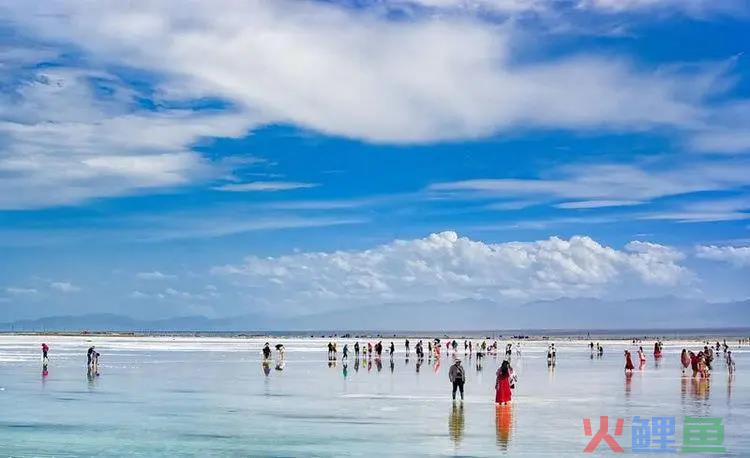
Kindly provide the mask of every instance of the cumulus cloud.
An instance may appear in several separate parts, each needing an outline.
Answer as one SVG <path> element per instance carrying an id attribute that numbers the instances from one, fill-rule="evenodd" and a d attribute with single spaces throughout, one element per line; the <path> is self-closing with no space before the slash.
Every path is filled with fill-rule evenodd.
<path id="1" fill-rule="evenodd" d="M 733 246 L 717 246 L 712 245 L 708 246 L 700 246 L 696 247 L 696 256 L 700 258 L 729 263 L 738 267 L 745 267 L 750 266 L 750 247 L 746 246 L 737 247 Z"/>
<path id="2" fill-rule="evenodd" d="M 622 251 L 602 245 L 588 237 L 554 238 L 533 242 L 515 242 L 492 244 L 460 237 L 454 232 L 441 232 L 422 239 L 398 241 L 361 251 L 312 252 L 265 258 L 250 256 L 241 264 L 213 268 L 214 273 L 227 276 L 254 291 L 254 296 L 261 297 L 270 304 L 285 304 L 318 309 L 345 304 L 370 304 L 407 301 L 447 301 L 465 299 L 486 299 L 504 302 L 522 302 L 563 297 L 584 297 L 639 293 L 654 288 L 663 292 L 690 282 L 691 273 L 678 263 L 684 256 L 672 248 L 644 242 L 631 242 Z"/>
<path id="3" fill-rule="evenodd" d="M 81 291 L 81 288 L 69 282 L 50 282 L 49 286 L 50 288 L 61 292 L 68 293 L 76 292 Z"/>

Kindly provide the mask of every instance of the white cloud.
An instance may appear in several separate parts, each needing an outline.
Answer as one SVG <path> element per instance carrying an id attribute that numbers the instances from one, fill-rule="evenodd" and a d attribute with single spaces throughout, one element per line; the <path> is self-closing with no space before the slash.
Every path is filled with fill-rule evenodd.
<path id="1" fill-rule="evenodd" d="M 176 9 L 171 3 L 147 2 L 137 6 L 115 0 L 92 3 L 64 0 L 52 3 L 10 2 L 0 8 L 6 24 L 45 44 L 45 53 L 15 52 L 8 73 L 28 74 L 29 62 L 40 63 L 75 46 L 95 68 L 40 67 L 0 95 L 0 133 L 4 143 L 0 158 L 0 210 L 74 204 L 96 197 L 114 196 L 210 180 L 231 173 L 190 148 L 203 137 L 240 137 L 261 124 L 287 123 L 325 133 L 379 142 L 418 142 L 483 136 L 519 128 L 638 130 L 664 125 L 704 136 L 714 135 L 715 115 L 704 101 L 727 87 L 722 64 L 704 66 L 692 72 L 671 68 L 645 69 L 623 58 L 581 53 L 519 64 L 517 42 L 528 38 L 511 23 L 499 25 L 466 15 L 427 15 L 394 22 L 376 8 L 352 9 L 329 3 L 279 0 L 189 2 Z M 507 0 L 500 2 L 423 0 L 438 6 L 477 5 L 513 11 L 548 9 L 549 1 Z M 153 93 L 140 94 L 136 86 L 98 68 L 132 68 L 159 82 Z M 222 110 L 193 110 L 190 100 L 223 100 L 230 108 Z M 601 0 L 580 3 L 582 8 L 613 9 L 613 2 Z M 261 184 L 225 184 L 224 190 L 256 190 Z M 627 8 L 677 2 L 630 0 Z M 695 136 L 695 148 L 707 148 L 716 142 Z M 143 99 L 153 99 L 156 111 L 140 106 Z M 728 126 L 740 133 L 744 124 Z M 730 148 L 739 149 L 736 138 Z"/>
<path id="2" fill-rule="evenodd" d="M 213 268 L 214 273 L 234 278 L 238 284 L 252 288 L 254 296 L 261 298 L 269 304 L 281 304 L 319 309 L 344 304 L 374 304 L 388 302 L 436 300 L 445 301 L 469 298 L 496 300 L 502 302 L 521 302 L 562 297 L 580 297 L 641 294 L 648 290 L 668 291 L 690 281 L 691 273 L 679 264 L 683 256 L 672 248 L 641 242 L 634 242 L 619 250 L 604 246 L 587 237 L 573 237 L 567 241 L 556 237 L 535 242 L 517 242 L 490 244 L 461 237 L 453 232 L 444 232 L 421 239 L 397 241 L 368 250 L 307 253 L 265 258 L 250 256 L 241 264 Z"/>
<path id="3" fill-rule="evenodd" d="M 408 21 L 393 21 L 366 10 L 353 10 L 326 3 L 273 1 L 191 3 L 180 8 L 158 3 L 140 4 L 137 12 L 124 2 L 102 2 L 92 5 L 68 0 L 36 7 L 32 3 L 7 12 L 19 24 L 49 39 L 71 41 L 101 59 L 154 72 L 166 79 L 160 90 L 168 97 L 219 97 L 275 122 L 288 122 L 323 132 L 376 141 L 403 142 L 479 136 L 519 126 L 622 129 L 661 125 L 686 127 L 698 124 L 702 113 L 700 100 L 712 86 L 702 75 L 690 77 L 666 70 L 640 71 L 623 59 L 578 55 L 524 65 L 512 63 L 511 41 L 521 32 L 509 26 L 499 26 L 463 17 L 416 18 Z"/>
<path id="4" fill-rule="evenodd" d="M 318 186 L 318 184 L 314 183 L 291 182 L 275 181 L 254 181 L 256 182 L 226 184 L 212 188 L 216 190 L 234 192 L 269 192 L 290 190 L 310 188 Z"/>
<path id="5" fill-rule="evenodd" d="M 138 279 L 149 280 L 165 280 L 174 279 L 178 276 L 171 274 L 166 274 L 162 272 L 158 271 L 151 271 L 149 272 L 139 272 L 135 275 Z"/>
<path id="6" fill-rule="evenodd" d="M 513 16 L 530 13 L 563 15 L 578 12 L 588 12 L 614 15 L 628 13 L 647 13 L 651 15 L 654 11 L 668 13 L 679 13 L 695 16 L 703 17 L 715 14 L 740 14 L 747 11 L 747 5 L 740 0 L 726 0 L 722 1 L 704 0 L 392 0 L 386 4 L 405 5 L 416 5 L 443 10 L 454 10 L 474 12 L 483 10 Z"/>
<path id="7" fill-rule="evenodd" d="M 134 107 L 137 95 L 116 77 L 105 73 L 80 69 L 53 68 L 37 70 L 32 79 L 17 87 L 15 91 L 4 91 L 0 97 L 0 134 L 3 138 L 3 147 L 0 151 L 0 209 L 28 208 L 77 203 L 92 198 L 133 193 L 143 189 L 181 186 L 196 180 L 205 180 L 222 174 L 220 164 L 212 163 L 188 148 L 203 136 L 239 136 L 244 134 L 251 123 L 245 116 L 241 121 L 235 113 L 201 113 L 188 110 L 165 110 L 151 111 Z M 112 93 L 104 99 L 95 93 L 102 86 Z"/>
<path id="8" fill-rule="evenodd" d="M 747 4 L 739 0 L 714 1 L 710 0 L 581 0 L 577 3 L 579 8 L 595 10 L 610 13 L 641 12 L 651 13 L 655 10 L 666 12 L 682 12 L 692 16 L 705 16 L 718 13 L 725 14 L 739 14 L 748 12 Z"/>
<path id="9" fill-rule="evenodd" d="M 560 203 L 559 208 L 590 208 L 633 204 L 663 197 L 706 191 L 730 190 L 746 185 L 750 164 L 745 159 L 707 162 L 691 161 L 676 165 L 671 164 L 656 168 L 650 165 L 607 164 L 576 166 L 568 166 L 552 171 L 549 178 L 529 179 L 476 179 L 432 184 L 428 189 L 435 192 L 459 193 L 458 197 L 475 196 L 529 197 L 533 196 L 549 200 L 573 200 L 577 201 Z"/>
<path id="10" fill-rule="evenodd" d="M 28 295 L 37 294 L 38 290 L 33 288 L 11 287 L 6 287 L 5 289 L 6 293 L 14 295 Z"/>
<path id="11" fill-rule="evenodd" d="M 716 222 L 725 221 L 735 221 L 739 220 L 750 219 L 750 197 L 737 197 L 735 198 L 717 198 L 683 203 L 668 211 L 660 211 L 647 213 L 636 216 L 640 219 L 651 220 L 671 220 L 683 223 Z"/>
<path id="12" fill-rule="evenodd" d="M 68 293 L 77 292 L 81 290 L 81 288 L 69 282 L 50 282 L 49 286 L 50 288 L 61 292 Z"/>
<path id="13" fill-rule="evenodd" d="M 151 296 L 138 290 L 135 290 L 131 292 L 129 296 L 132 298 L 137 299 L 145 299 L 151 297 Z"/>
<path id="14" fill-rule="evenodd" d="M 587 201 L 577 201 L 565 202 L 555 205 L 556 207 L 566 209 L 578 209 L 601 208 L 611 207 L 632 206 L 641 204 L 644 202 L 629 200 L 589 200 Z"/>
<path id="15" fill-rule="evenodd" d="M 750 266 L 750 246 L 734 247 L 736 246 L 712 246 L 700 246 L 696 247 L 696 256 L 700 258 L 729 263 L 738 267 L 743 267 Z"/>

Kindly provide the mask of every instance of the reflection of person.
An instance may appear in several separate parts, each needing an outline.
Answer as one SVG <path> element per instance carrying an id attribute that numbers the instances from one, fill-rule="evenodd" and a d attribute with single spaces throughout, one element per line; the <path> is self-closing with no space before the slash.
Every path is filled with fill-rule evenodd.
<path id="1" fill-rule="evenodd" d="M 463 403 L 458 403 L 453 402 L 449 418 L 449 434 L 454 443 L 458 444 L 461 440 L 463 436 L 465 423 L 464 418 Z"/>
<path id="2" fill-rule="evenodd" d="M 496 405 L 496 437 L 498 446 L 503 450 L 507 450 L 510 442 L 512 427 L 512 407 L 510 403 L 505 405 Z"/>

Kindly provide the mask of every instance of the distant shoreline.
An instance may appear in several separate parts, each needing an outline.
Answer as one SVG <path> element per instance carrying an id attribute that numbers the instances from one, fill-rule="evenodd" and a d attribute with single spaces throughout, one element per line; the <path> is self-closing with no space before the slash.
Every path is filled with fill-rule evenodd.
<path id="1" fill-rule="evenodd" d="M 593 339 L 612 340 L 637 338 L 642 339 L 660 338 L 664 339 L 718 337 L 730 339 L 750 337 L 750 327 L 721 328 L 665 329 L 656 328 L 634 329 L 593 329 L 589 330 L 575 329 L 539 329 L 517 330 L 443 330 L 429 331 L 359 330 L 355 331 L 345 330 L 272 331 L 251 331 L 159 330 L 100 330 L 94 331 L 56 330 L 34 331 L 27 330 L 11 331 L 0 331 L 0 336 L 62 336 L 85 337 L 131 337 L 135 338 L 162 337 L 180 337 L 271 338 L 407 338 L 426 339 L 430 338 L 481 339 L 529 340 L 562 339 L 578 340 L 583 339 Z"/>

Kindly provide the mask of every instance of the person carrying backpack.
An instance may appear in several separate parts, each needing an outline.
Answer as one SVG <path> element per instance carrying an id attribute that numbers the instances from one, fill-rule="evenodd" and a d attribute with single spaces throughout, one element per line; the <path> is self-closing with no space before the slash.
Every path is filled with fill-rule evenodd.
<path id="1" fill-rule="evenodd" d="M 452 397 L 454 401 L 456 398 L 456 394 L 457 388 L 460 392 L 462 402 L 464 398 L 464 385 L 466 378 L 464 369 L 461 364 L 461 360 L 457 359 L 451 367 L 449 371 L 449 379 L 452 384 Z"/>

